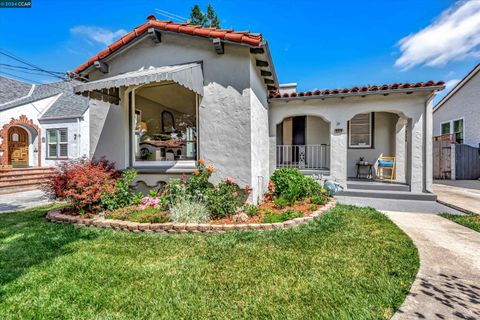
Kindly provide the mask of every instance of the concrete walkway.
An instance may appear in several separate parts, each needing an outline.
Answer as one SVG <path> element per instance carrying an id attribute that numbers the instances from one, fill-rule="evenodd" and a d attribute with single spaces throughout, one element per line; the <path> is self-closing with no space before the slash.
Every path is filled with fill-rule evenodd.
<path id="1" fill-rule="evenodd" d="M 43 191 L 39 190 L 32 190 L 30 191 L 16 192 L 16 193 L 0 195 L 0 214 L 8 212 L 17 211 L 26 209 L 47 204 L 52 203 L 45 195 Z"/>
<path id="2" fill-rule="evenodd" d="M 464 214 L 459 211 L 436 202 L 437 201 L 426 201 L 404 200 L 390 199 L 368 198 L 341 196 L 336 196 L 337 203 L 353 205 L 364 207 L 372 207 L 381 211 L 388 211 L 411 212 L 436 214 L 441 213 Z"/>
<path id="3" fill-rule="evenodd" d="M 399 310 L 392 319 L 396 320 L 407 319 L 480 319 L 480 233 L 474 231 L 436 215 L 430 214 L 398 212 L 388 211 L 387 215 L 412 238 L 419 251 L 420 259 L 420 270 L 407 298 Z"/>
<path id="4" fill-rule="evenodd" d="M 438 201 L 469 212 L 480 214 L 480 180 L 435 180 L 433 187 L 433 191 L 438 195 Z"/>

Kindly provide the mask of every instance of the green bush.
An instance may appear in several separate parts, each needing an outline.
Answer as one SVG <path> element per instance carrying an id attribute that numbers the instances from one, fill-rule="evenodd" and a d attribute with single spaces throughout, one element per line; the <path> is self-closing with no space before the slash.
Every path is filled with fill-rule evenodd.
<path id="1" fill-rule="evenodd" d="M 297 168 L 282 168 L 275 171 L 274 172 L 271 179 L 274 184 L 273 194 L 278 197 L 283 197 L 287 199 L 289 203 L 293 204 L 297 200 L 318 195 L 321 191 L 321 187 L 318 182 L 310 177 L 305 177 Z"/>
<path id="2" fill-rule="evenodd" d="M 217 187 L 207 190 L 206 195 L 206 201 L 207 207 L 211 214 L 213 218 L 220 219 L 230 215 L 234 214 L 238 208 L 242 206 L 245 201 L 244 197 L 242 197 L 242 191 L 237 184 L 234 183 L 227 179 L 227 181 L 221 181 Z"/>
<path id="3" fill-rule="evenodd" d="M 141 193 L 135 193 L 131 191 L 130 186 L 137 174 L 135 170 L 131 169 L 132 170 L 125 170 L 121 175 L 121 177 L 116 180 L 115 183 L 114 189 L 112 193 L 104 193 L 100 200 L 101 206 L 105 209 L 109 210 L 113 210 L 126 207 L 132 205 L 138 204 L 143 196 Z"/>
<path id="4" fill-rule="evenodd" d="M 247 215 L 251 217 L 255 215 L 257 212 L 257 207 L 255 205 L 251 204 L 246 204 L 243 209 L 243 210 Z"/>
<path id="5" fill-rule="evenodd" d="M 318 210 L 318 205 L 314 204 L 313 203 L 310 207 L 311 212 L 312 211 L 314 211 Z"/>
<path id="6" fill-rule="evenodd" d="M 294 212 L 293 210 L 288 210 L 280 214 L 278 214 L 273 212 L 265 214 L 262 221 L 264 223 L 273 223 L 282 222 L 300 217 L 303 215 L 301 211 Z"/>
<path id="7" fill-rule="evenodd" d="M 170 212 L 170 216 L 173 222 L 178 223 L 205 223 L 210 220 L 210 216 L 209 212 L 207 208 L 203 203 L 194 201 L 185 198 L 180 200 L 172 206 Z"/>
<path id="8" fill-rule="evenodd" d="M 274 198 L 274 202 L 275 206 L 279 209 L 282 209 L 288 206 L 289 202 L 284 196 L 282 196 L 275 199 Z"/>
<path id="9" fill-rule="evenodd" d="M 316 205 L 324 205 L 326 204 L 328 200 L 326 196 L 327 195 L 321 194 L 313 197 L 312 196 L 311 202 Z"/>

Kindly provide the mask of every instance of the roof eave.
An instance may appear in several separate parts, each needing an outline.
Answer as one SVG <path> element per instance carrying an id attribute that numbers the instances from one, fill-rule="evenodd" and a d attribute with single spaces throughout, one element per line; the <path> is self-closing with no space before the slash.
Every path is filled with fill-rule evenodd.
<path id="1" fill-rule="evenodd" d="M 438 91 L 442 90 L 446 87 L 443 85 L 439 86 L 434 86 L 415 88 L 405 88 L 399 89 L 381 90 L 373 91 L 357 92 L 343 93 L 323 95 L 318 95 L 289 97 L 271 98 L 268 99 L 269 102 L 281 101 L 304 100 L 320 99 L 339 98 L 351 97 L 360 96 L 360 97 L 370 95 L 385 95 L 399 93 L 427 92 L 434 91 Z"/>
<path id="2" fill-rule="evenodd" d="M 143 33 L 130 41 L 121 47 L 105 57 L 101 59 L 95 60 L 107 63 L 109 61 L 143 40 L 151 36 L 147 33 Z M 160 29 L 155 27 L 151 27 L 157 31 L 166 34 L 179 36 L 207 40 L 211 40 L 216 38 L 213 37 L 207 37 L 196 35 L 186 34 Z M 252 45 L 247 43 L 231 41 L 232 40 L 221 39 L 225 43 L 239 46 L 243 46 L 251 48 L 262 47 L 266 41 L 262 40 L 258 46 Z M 77 74 L 80 78 L 84 77 L 97 68 L 92 64 Z M 270 52 L 267 44 L 266 51 L 271 61 Z M 275 80 L 278 84 L 278 82 L 276 78 L 276 74 L 273 72 L 275 75 Z M 76 75 L 72 72 L 71 74 Z"/>

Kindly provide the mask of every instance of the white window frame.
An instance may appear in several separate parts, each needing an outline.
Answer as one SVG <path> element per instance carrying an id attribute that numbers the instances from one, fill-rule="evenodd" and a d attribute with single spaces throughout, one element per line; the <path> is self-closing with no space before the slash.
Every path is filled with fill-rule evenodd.
<path id="1" fill-rule="evenodd" d="M 68 129 L 69 128 L 49 128 L 47 129 L 46 130 L 46 159 L 68 159 L 69 146 L 68 139 L 69 134 Z M 57 138 L 57 142 L 54 144 L 50 144 L 49 139 L 49 132 L 53 130 L 56 134 Z M 67 137 L 67 141 L 65 142 L 61 142 L 60 139 L 60 131 L 65 129 Z M 61 156 L 60 153 L 60 145 L 66 145 L 67 147 L 67 155 L 65 156 Z M 55 145 L 57 153 L 56 152 L 57 156 L 50 156 L 50 147 Z"/>
<path id="2" fill-rule="evenodd" d="M 351 142 L 352 131 L 351 126 L 351 121 L 352 120 L 348 121 L 348 147 L 354 149 L 369 149 L 373 148 L 373 128 L 372 124 L 373 116 L 373 112 L 368 112 L 369 116 L 369 144 L 359 145 L 352 145 Z M 365 113 L 359 113 L 362 114 L 367 114 Z"/>
<path id="3" fill-rule="evenodd" d="M 463 126 L 462 124 L 463 134 L 463 142 L 464 144 L 466 139 L 465 130 L 465 121 L 464 117 L 462 117 L 460 118 L 454 119 L 449 121 L 445 121 L 440 123 L 440 135 L 444 135 L 442 132 L 442 125 L 448 123 L 450 124 L 450 130 L 449 134 L 453 136 L 454 140 L 455 139 L 454 134 L 455 134 L 454 129 L 454 122 L 457 121 L 462 120 Z"/>

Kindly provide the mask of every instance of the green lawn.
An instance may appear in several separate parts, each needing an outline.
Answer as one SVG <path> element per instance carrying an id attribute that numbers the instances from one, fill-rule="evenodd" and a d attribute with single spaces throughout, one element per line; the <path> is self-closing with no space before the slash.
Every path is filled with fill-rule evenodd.
<path id="1" fill-rule="evenodd" d="M 443 217 L 453 221 L 464 226 L 474 230 L 480 232 L 480 215 L 474 214 L 467 214 L 462 216 L 458 215 L 443 213 L 444 214 L 439 214 Z"/>
<path id="2" fill-rule="evenodd" d="M 415 277 L 419 264 L 418 253 L 411 240 L 387 218 L 375 210 L 338 205 L 333 210 L 310 224 L 287 230 L 277 230 L 260 233 L 249 231 L 213 235 L 186 235 L 164 236 L 157 234 L 135 234 L 49 223 L 43 218 L 48 209 L 38 209 L 16 213 L 0 215 L 0 319 L 130 319 L 134 318 L 167 319 L 224 319 L 228 318 L 303 319 L 368 319 L 389 318 L 403 301 Z"/>

